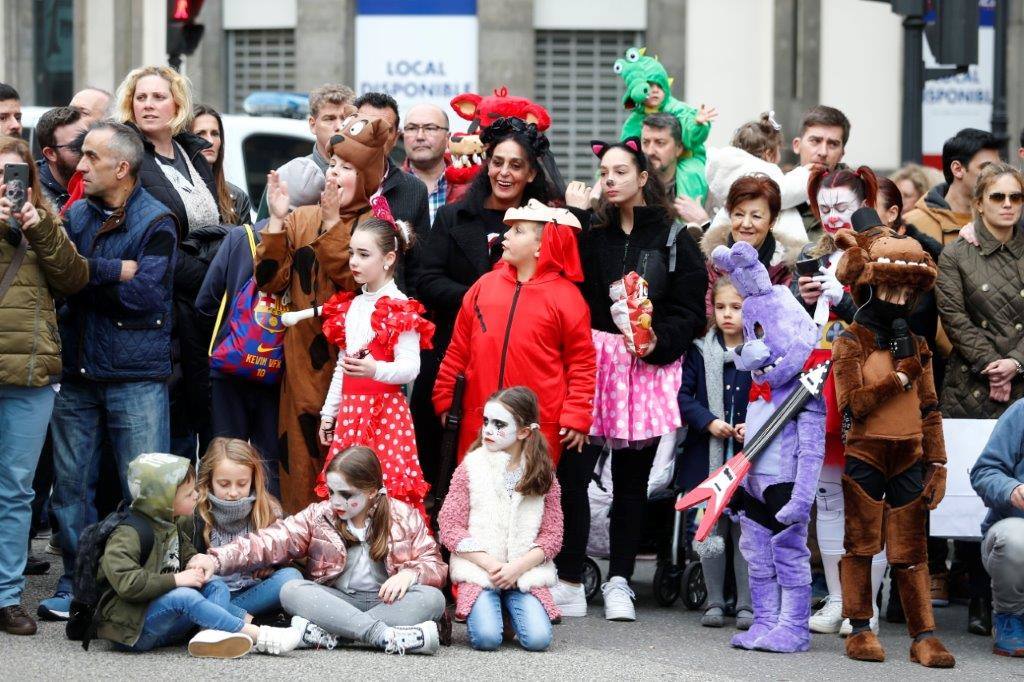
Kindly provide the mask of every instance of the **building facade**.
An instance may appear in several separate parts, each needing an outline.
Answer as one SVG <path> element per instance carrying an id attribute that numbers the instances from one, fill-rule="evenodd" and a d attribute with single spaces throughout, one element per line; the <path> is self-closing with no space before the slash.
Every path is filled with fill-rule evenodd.
<path id="1" fill-rule="evenodd" d="M 195 85 L 196 98 L 228 112 L 239 111 L 246 96 L 254 90 L 308 91 L 325 82 L 378 83 L 394 75 L 397 95 L 416 89 L 406 83 L 421 71 L 443 73 L 451 84 L 437 87 L 438 96 L 466 82 L 483 94 L 504 86 L 513 94 L 533 97 L 549 108 L 554 122 L 549 138 L 567 177 L 586 178 L 592 173 L 589 139 L 616 137 L 623 118 L 620 82 L 611 65 L 629 46 L 646 45 L 675 77 L 674 94 L 692 104 L 715 105 L 722 113 L 713 128 L 710 145 L 727 144 L 736 125 L 773 109 L 788 138 L 795 136 L 801 112 L 819 101 L 843 109 L 854 123 L 846 160 L 888 170 L 899 165 L 902 73 L 902 26 L 887 3 L 853 0 L 436 0 L 431 3 L 397 0 L 205 0 L 199 19 L 206 29 L 200 47 L 182 66 Z M 165 63 L 166 0 L 0 0 L 1 80 L 15 84 L 29 103 L 54 105 L 85 84 L 112 90 L 130 68 L 145 63 Z M 1010 131 L 1020 131 L 1024 121 L 1024 3 L 1011 3 L 1008 58 Z M 436 46 L 438 57 L 419 62 L 390 61 L 387 55 L 408 50 L 413 43 L 428 52 Z M 423 17 L 430 11 L 445 12 L 437 24 Z"/>

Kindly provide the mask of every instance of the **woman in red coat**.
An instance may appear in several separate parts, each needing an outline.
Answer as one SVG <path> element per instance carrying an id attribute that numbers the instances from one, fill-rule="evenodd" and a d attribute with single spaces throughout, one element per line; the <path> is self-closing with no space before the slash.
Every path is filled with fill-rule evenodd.
<path id="1" fill-rule="evenodd" d="M 575 233 L 581 228 L 577 219 L 567 210 L 550 208 L 532 199 L 526 206 L 507 210 L 505 221 L 511 228 L 504 234 L 502 260 L 467 291 L 457 317 L 452 340 L 441 365 L 433 393 L 433 405 L 440 416 L 450 411 L 456 376 L 465 374 L 464 421 L 460 429 L 459 460 L 465 453 L 481 428 L 483 407 L 488 397 L 499 389 L 519 385 L 531 388 L 540 399 L 541 431 L 547 438 L 555 465 L 563 447 L 581 449 L 591 425 L 596 375 L 596 357 L 590 333 L 589 309 L 574 282 L 583 281 Z"/>

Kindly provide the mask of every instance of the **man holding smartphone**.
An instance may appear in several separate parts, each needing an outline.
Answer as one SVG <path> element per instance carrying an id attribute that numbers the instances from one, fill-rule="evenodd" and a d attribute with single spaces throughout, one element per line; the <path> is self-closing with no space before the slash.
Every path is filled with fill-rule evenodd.
<path id="1" fill-rule="evenodd" d="M 11 204 L 8 182 L 0 182 L 0 338 L 4 339 L 0 347 L 0 630 L 17 635 L 34 635 L 37 623 L 20 607 L 31 517 L 32 481 L 54 403 L 61 367 L 60 342 L 54 308 L 54 296 L 70 295 L 82 288 L 90 277 L 87 261 L 80 256 L 55 217 L 36 207 L 31 189 L 34 184 L 29 148 L 23 140 L 4 137 L 0 139 L 0 161 L 16 160 L 21 162 L 4 163 L 4 181 L 18 176 L 26 186 L 19 204 Z"/>

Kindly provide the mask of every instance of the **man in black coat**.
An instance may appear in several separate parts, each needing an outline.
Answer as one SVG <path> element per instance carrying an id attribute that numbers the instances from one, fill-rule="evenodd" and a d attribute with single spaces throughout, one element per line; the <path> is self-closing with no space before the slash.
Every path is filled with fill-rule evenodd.
<path id="1" fill-rule="evenodd" d="M 411 298 L 415 298 L 421 248 L 430 230 L 430 219 L 427 186 L 412 174 L 405 172 L 390 159 L 390 154 L 398 141 L 400 117 L 397 102 L 388 94 L 371 91 L 357 98 L 354 103 L 359 113 L 382 118 L 392 127 L 385 149 L 388 160 L 386 174 L 381 186 L 381 193 L 387 200 L 394 219 L 408 222 L 415 231 L 416 242 L 406 256 L 396 275 L 396 283 L 401 291 Z"/>

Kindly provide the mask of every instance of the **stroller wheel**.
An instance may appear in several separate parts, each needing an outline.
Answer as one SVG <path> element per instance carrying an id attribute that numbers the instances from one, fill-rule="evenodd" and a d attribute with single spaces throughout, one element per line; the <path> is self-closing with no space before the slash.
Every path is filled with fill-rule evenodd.
<path id="1" fill-rule="evenodd" d="M 699 561 L 688 563 L 683 573 L 683 583 L 685 587 L 684 604 L 688 610 L 694 610 L 700 607 L 705 601 L 707 597 L 707 589 L 704 580 L 702 565 Z"/>
<path id="2" fill-rule="evenodd" d="M 585 596 L 588 603 L 596 596 L 600 589 L 602 578 L 601 571 L 597 563 L 589 557 L 585 557 L 582 581 L 585 591 Z"/>
<path id="3" fill-rule="evenodd" d="M 669 563 L 662 563 L 656 570 L 653 583 L 654 592 L 657 603 L 661 606 L 668 607 L 673 605 L 678 599 L 682 590 L 682 576 L 679 572 L 676 567 Z"/>

